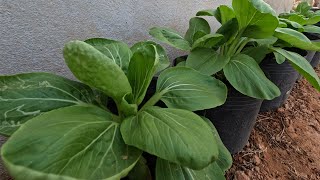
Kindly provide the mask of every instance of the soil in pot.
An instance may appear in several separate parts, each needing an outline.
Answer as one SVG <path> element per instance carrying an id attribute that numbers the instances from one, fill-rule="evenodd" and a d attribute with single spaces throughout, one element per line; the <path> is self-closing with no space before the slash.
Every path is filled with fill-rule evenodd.
<path id="1" fill-rule="evenodd" d="M 260 112 L 264 112 L 277 109 L 278 108 L 284 104 L 288 97 L 295 83 L 299 76 L 299 74 L 291 65 L 288 61 L 286 61 L 282 64 L 278 64 L 275 60 L 273 54 L 268 54 L 265 59 L 261 62 L 260 66 L 261 68 L 264 72 L 267 77 L 276 85 L 277 85 L 281 92 L 280 96 L 272 100 L 264 100 L 261 106 Z M 305 57 L 307 55 L 307 51 L 306 51 L 299 49 L 294 48 L 289 50 L 292 51 L 296 52 Z"/>
<path id="2" fill-rule="evenodd" d="M 212 109 L 196 112 L 199 114 L 208 118 L 214 125 L 219 133 L 220 137 L 224 144 L 230 152 L 230 153 L 234 154 L 242 150 L 247 143 L 251 132 L 254 126 L 262 101 L 262 100 L 252 98 L 244 95 L 239 92 L 233 88 L 229 88 L 228 96 L 226 102 L 221 106 Z"/>

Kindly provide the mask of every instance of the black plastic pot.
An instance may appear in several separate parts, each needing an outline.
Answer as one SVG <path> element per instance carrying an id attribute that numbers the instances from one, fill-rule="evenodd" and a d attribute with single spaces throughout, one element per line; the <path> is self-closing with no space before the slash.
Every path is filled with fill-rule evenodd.
<path id="1" fill-rule="evenodd" d="M 197 113 L 208 118 L 213 123 L 217 130 L 224 144 L 230 152 L 230 153 L 234 154 L 242 150 L 247 143 L 249 139 L 250 134 L 253 128 L 257 118 L 262 101 L 262 100 L 252 98 L 244 95 L 239 92 L 233 88 L 229 88 L 228 96 L 226 102 L 221 106 L 211 109 L 198 112 Z"/>
<path id="2" fill-rule="evenodd" d="M 299 74 L 291 65 L 288 61 L 283 62 L 285 63 L 279 64 L 277 63 L 273 55 L 270 54 L 266 56 L 266 57 L 261 63 L 260 65 L 261 69 L 262 69 L 267 77 L 276 85 L 277 85 L 281 92 L 280 96 L 272 100 L 264 100 L 261 106 L 260 112 L 264 112 L 277 109 L 278 108 L 283 105 L 289 96 L 290 93 L 295 83 L 299 76 Z M 304 51 L 299 49 L 295 49 L 293 50 L 303 56 L 307 56 L 307 51 Z"/>
<path id="3" fill-rule="evenodd" d="M 313 67 L 317 67 L 318 63 L 319 65 L 320 59 L 320 53 L 315 51 L 308 51 L 308 54 L 306 58 L 310 63 L 312 66 Z M 303 33 L 312 41 L 316 41 L 316 42 L 320 41 L 320 36 L 318 34 L 308 33 Z M 318 26 L 319 26 L 319 24 L 315 24 Z"/>
<path id="4" fill-rule="evenodd" d="M 319 65 L 320 61 L 320 52 L 316 52 L 311 62 L 310 61 L 311 66 L 315 68 L 316 67 Z"/>

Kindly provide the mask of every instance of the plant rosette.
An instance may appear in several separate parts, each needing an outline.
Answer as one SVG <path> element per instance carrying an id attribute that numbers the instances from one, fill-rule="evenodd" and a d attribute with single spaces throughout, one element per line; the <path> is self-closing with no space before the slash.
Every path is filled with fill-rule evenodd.
<path id="1" fill-rule="evenodd" d="M 169 61 L 162 46 L 150 41 L 140 42 L 130 48 L 125 43 L 108 39 L 96 38 L 85 41 L 73 41 L 66 44 L 64 50 L 64 58 L 71 71 L 83 84 L 55 75 L 47 73 L 30 73 L 6 76 L 0 76 L 0 122 L 0 133 L 10 137 L 1 149 L 1 156 L 4 163 L 12 177 L 18 180 L 23 179 L 71 180 L 82 179 L 120 179 L 127 176 L 131 179 L 150 179 L 150 174 L 142 155 L 143 151 L 158 157 L 156 168 L 156 179 L 224 179 L 224 173 L 232 164 L 232 157 L 221 141 L 213 125 L 209 121 L 198 116 L 193 111 L 216 107 L 225 102 L 227 90 L 222 82 L 210 76 L 202 74 L 188 67 L 180 67 L 168 68 Z M 155 93 L 146 103 L 142 103 L 149 85 L 154 74 L 160 72 Z M 107 104 L 116 104 L 117 113 L 113 113 L 107 108 Z M 163 101 L 168 108 L 161 108 L 154 105 L 159 101 Z"/>
<path id="2" fill-rule="evenodd" d="M 262 0 L 232 0 L 232 7 L 222 5 L 215 9 L 211 9 L 200 11 L 189 22 L 189 28 L 184 37 L 172 29 L 157 27 L 150 29 L 149 34 L 156 39 L 162 42 L 181 50 L 187 51 L 189 55 L 185 58 L 177 58 L 177 66 L 181 67 L 190 67 L 204 74 L 216 77 L 229 85 L 229 92 L 233 92 L 233 88 L 241 93 L 234 96 L 229 93 L 227 102 L 233 105 L 234 111 L 225 105 L 214 109 L 206 110 L 204 114 L 212 120 L 221 136 L 222 139 L 232 153 L 238 152 L 246 143 L 249 137 L 250 128 L 243 128 L 241 131 L 234 132 L 234 126 L 245 126 L 234 122 L 239 122 L 245 119 L 249 127 L 254 123 L 258 114 L 262 100 L 272 100 L 282 94 L 278 86 L 266 76 L 260 66 L 261 61 L 270 53 L 275 53 L 280 61 L 287 58 L 294 68 L 310 81 L 313 86 L 319 90 L 319 78 L 304 58 L 293 52 L 289 52 L 274 44 L 282 40 L 295 42 L 297 38 L 301 46 L 307 47 L 309 49 L 318 49 L 318 46 L 306 39 L 302 41 L 285 30 L 281 29 L 279 19 L 273 9 L 266 3 Z M 208 22 L 200 16 L 214 16 L 221 26 L 215 33 L 211 33 L 211 29 Z M 219 116 L 224 113 L 235 114 L 234 117 L 219 119 L 214 119 L 215 116 Z M 248 105 L 255 104 L 256 110 L 248 108 L 239 110 L 244 104 Z M 241 102 L 237 106 L 232 102 L 235 98 L 239 98 Z M 246 97 L 241 97 L 241 94 L 254 98 L 254 102 Z M 239 116 L 238 110 L 242 112 L 243 116 Z M 233 120 L 237 114 L 237 120 Z M 239 137 L 243 138 L 240 143 Z M 237 144 L 227 142 L 238 142 Z M 245 102 L 243 99 L 249 99 Z"/>
<path id="3" fill-rule="evenodd" d="M 315 72 L 308 62 L 301 55 L 283 49 L 284 45 L 288 45 L 308 50 L 320 50 L 318 43 L 312 42 L 300 32 L 293 29 L 282 27 L 283 23 L 280 21 L 275 12 L 270 6 L 262 0 L 233 0 L 232 7 L 222 5 L 215 9 L 204 10 L 197 13 L 197 16 L 213 16 L 223 25 L 212 35 L 210 27 L 207 21 L 200 17 L 195 17 L 190 19 L 189 28 L 184 37 L 178 34 L 176 31 L 166 28 L 155 27 L 150 30 L 150 35 L 162 42 L 170 45 L 181 50 L 185 50 L 190 52 L 186 60 L 176 65 L 190 67 L 207 75 L 213 75 L 223 80 L 227 81 L 238 91 L 247 96 L 259 99 L 271 100 L 279 96 L 281 93 L 278 87 L 266 77 L 259 65 L 268 53 L 274 53 L 278 63 L 282 63 L 287 59 L 294 68 L 300 73 L 318 90 L 320 90 L 319 79 Z"/>
<path id="4" fill-rule="evenodd" d="M 279 22 L 272 8 L 267 4 L 261 0 L 234 0 L 232 4 L 232 8 L 225 5 L 222 5 L 215 9 L 204 10 L 197 13 L 197 17 L 190 19 L 189 28 L 184 37 L 173 30 L 166 28 L 155 27 L 150 30 L 150 35 L 162 42 L 170 45 L 181 50 L 189 51 L 186 61 L 182 61 L 178 66 L 184 66 L 192 68 L 206 75 L 212 75 L 226 81 L 238 91 L 247 96 L 259 99 L 272 99 L 280 95 L 280 91 L 264 74 L 257 61 L 263 57 L 268 49 L 264 46 L 259 46 L 249 50 L 243 51 L 248 43 L 254 39 L 263 39 L 271 37 L 278 26 Z M 213 34 L 208 22 L 203 18 L 198 16 L 213 16 L 221 23 L 221 27 Z"/>

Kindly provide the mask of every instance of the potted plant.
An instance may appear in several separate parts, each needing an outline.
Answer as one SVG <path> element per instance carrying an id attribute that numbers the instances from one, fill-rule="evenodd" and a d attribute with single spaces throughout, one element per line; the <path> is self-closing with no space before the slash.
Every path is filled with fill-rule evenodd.
<path id="1" fill-rule="evenodd" d="M 78 79 L 84 83 L 77 82 L 55 75 L 47 73 L 30 73 L 4 76 L 0 76 L 0 122 L 0 133 L 10 137 L 1 149 L 1 157 L 10 174 L 16 179 L 119 179 L 128 175 L 128 179 L 150 179 L 149 171 L 142 156 L 143 151 L 158 157 L 156 168 L 156 179 L 174 179 L 208 177 L 212 179 L 219 178 L 224 179 L 224 173 L 231 165 L 232 161 L 231 156 L 222 143 L 213 125 L 206 119 L 202 118 L 191 111 L 215 107 L 224 103 L 226 96 L 226 88 L 224 84 L 215 78 L 202 74 L 188 67 L 177 67 L 165 69 L 169 65 L 162 47 L 152 42 L 140 42 L 130 49 L 124 42 L 98 38 L 85 41 L 74 41 L 67 43 L 64 49 L 64 57 L 69 68 Z M 154 74 L 162 70 L 157 82 L 156 92 L 146 103 L 142 103 L 151 80 Z M 161 108 L 154 105 L 161 99 L 169 108 Z M 107 107 L 114 103 L 116 112 L 111 112 Z M 174 168 L 180 168 L 173 175 L 167 172 L 173 172 Z"/>
<path id="2" fill-rule="evenodd" d="M 224 143 L 231 153 L 235 153 L 241 150 L 247 142 L 260 108 L 263 99 L 271 100 L 280 95 L 279 88 L 267 78 L 257 63 L 263 59 L 268 50 L 266 46 L 258 46 L 251 48 L 246 48 L 250 43 L 256 39 L 265 39 L 271 37 L 279 24 L 278 18 L 272 8 L 267 4 L 261 0 L 233 0 L 232 4 L 232 8 L 227 6 L 223 5 L 214 10 L 206 10 L 198 12 L 196 16 L 215 16 L 217 20 L 221 23 L 221 27 L 213 34 L 207 21 L 200 17 L 195 17 L 190 20 L 189 28 L 184 37 L 173 30 L 166 28 L 155 27 L 150 30 L 150 34 L 155 38 L 161 41 L 181 50 L 190 51 L 185 61 L 180 62 L 177 66 L 183 66 L 190 67 L 206 75 L 211 75 L 220 79 L 225 82 L 228 86 L 229 91 L 227 101 L 223 106 L 213 109 L 204 111 L 204 115 L 210 119 L 216 127 Z"/>
<path id="3" fill-rule="evenodd" d="M 317 75 L 309 64 L 312 59 L 315 52 L 319 50 L 318 42 L 311 41 L 308 37 L 314 37 L 316 33 L 320 33 L 320 28 L 316 26 L 312 25 L 320 21 L 320 15 L 317 15 L 311 11 L 309 12 L 309 6 L 303 8 L 304 3 L 298 5 L 296 12 L 288 14 L 282 14 L 279 19 L 280 21 L 279 27 L 275 30 L 274 37 L 267 42 L 257 42 L 260 43 L 264 43 L 273 53 L 269 54 L 261 63 L 260 65 L 269 79 L 277 85 L 281 92 L 280 96 L 272 100 L 266 100 L 262 103 L 261 110 L 262 112 L 276 109 L 285 103 L 296 81 L 299 77 L 299 73 L 306 77 L 306 78 L 315 88 L 319 90 L 319 79 Z M 311 13 L 310 18 L 303 18 L 301 14 L 305 13 Z M 309 50 L 308 54 L 305 50 Z M 311 36 L 311 32 L 314 34 Z"/>
<path id="4" fill-rule="evenodd" d="M 300 32 L 303 32 L 310 40 L 315 41 L 319 41 L 319 37 L 320 29 L 316 24 L 320 21 L 320 11 L 316 11 L 312 10 L 312 7 L 307 3 L 309 2 L 302 2 L 298 4 L 297 8 L 293 11 L 289 13 L 283 13 L 279 15 L 281 23 L 282 21 L 284 26 L 285 27 L 289 27 L 295 29 Z M 313 67 L 317 66 L 319 62 L 319 58 L 317 58 L 313 59 L 313 58 L 316 53 L 316 51 L 309 51 L 307 56 L 306 59 L 310 62 Z"/>

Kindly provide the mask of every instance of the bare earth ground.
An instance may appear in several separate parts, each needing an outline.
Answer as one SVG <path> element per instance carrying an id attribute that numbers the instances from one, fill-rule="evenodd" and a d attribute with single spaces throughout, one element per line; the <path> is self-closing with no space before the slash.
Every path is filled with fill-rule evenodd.
<path id="1" fill-rule="evenodd" d="M 252 179 L 255 180 L 267 180 L 271 179 L 290 180 L 313 180 L 320 179 L 320 93 L 315 90 L 305 79 L 301 79 L 295 86 L 286 104 L 275 112 L 271 112 L 260 114 L 254 130 L 251 135 L 249 142 L 243 151 L 234 156 L 234 164 L 227 174 L 227 179 L 246 180 Z M 9 180 L 9 177 L 0 162 L 0 180 Z M 4 139 L 0 136 L 0 147 Z M 320 67 L 316 71 L 320 76 Z"/>
<path id="2" fill-rule="evenodd" d="M 227 179 L 247 180 L 251 179 L 258 180 L 281 179 L 286 180 L 320 180 L 320 93 L 315 90 L 305 79 L 301 79 L 295 86 L 286 104 L 275 112 L 264 113 L 259 115 L 255 128 L 251 135 L 249 142 L 243 151 L 235 155 L 233 166 L 229 171 L 227 175 Z M 320 75 L 320 69 L 318 65 L 317 73 Z"/>

